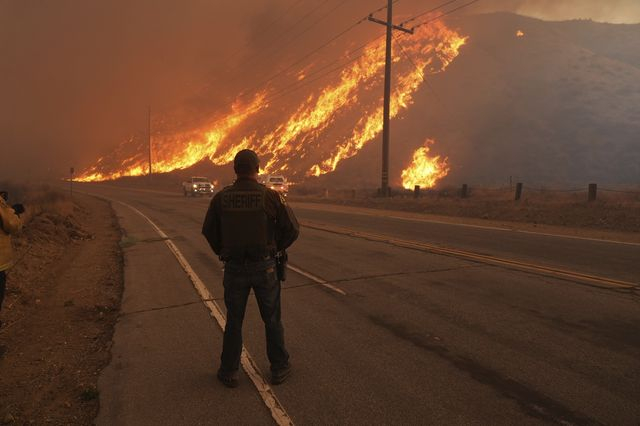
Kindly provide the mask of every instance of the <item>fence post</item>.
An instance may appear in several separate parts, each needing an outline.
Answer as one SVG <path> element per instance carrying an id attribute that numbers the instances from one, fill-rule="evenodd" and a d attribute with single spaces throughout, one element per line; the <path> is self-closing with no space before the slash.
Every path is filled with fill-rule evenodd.
<path id="1" fill-rule="evenodd" d="M 593 183 L 591 184 L 589 184 L 588 191 L 588 201 L 591 202 L 595 201 L 597 197 L 597 184 Z"/>
<path id="2" fill-rule="evenodd" d="M 419 185 L 415 185 L 414 190 L 414 198 L 416 199 L 420 197 L 420 187 Z"/>
<path id="3" fill-rule="evenodd" d="M 325 188 L 323 192 L 324 199 L 325 198 L 329 198 L 329 189 Z"/>
<path id="4" fill-rule="evenodd" d="M 523 187 L 523 183 L 519 182 L 516 184 L 515 201 L 519 201 L 521 199 Z"/>
<path id="5" fill-rule="evenodd" d="M 462 186 L 461 193 L 461 198 L 467 198 L 468 196 L 468 186 L 467 184 L 463 184 Z"/>

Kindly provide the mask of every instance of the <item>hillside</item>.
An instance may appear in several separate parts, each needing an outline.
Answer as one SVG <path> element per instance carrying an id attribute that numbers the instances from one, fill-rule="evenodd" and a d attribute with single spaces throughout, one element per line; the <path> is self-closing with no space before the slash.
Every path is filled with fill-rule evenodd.
<path id="1" fill-rule="evenodd" d="M 638 183 L 640 173 L 640 25 L 616 25 L 595 23 L 590 21 L 546 22 L 511 14 L 500 13 L 457 17 L 447 23 L 470 38 L 459 57 L 446 72 L 432 77 L 428 88 L 421 89 L 414 106 L 399 120 L 392 121 L 392 176 L 398 179 L 400 172 L 409 162 L 412 153 L 428 136 L 437 140 L 431 152 L 448 156 L 452 169 L 443 183 L 467 182 L 493 184 L 508 183 L 509 177 L 537 184 L 566 185 L 593 181 L 612 184 Z M 335 173 L 321 178 L 319 183 L 340 186 L 374 186 L 378 184 L 380 142 L 369 145 L 356 157 L 341 164 Z M 522 38 L 515 35 L 519 30 L 525 34 Z"/>
<path id="2" fill-rule="evenodd" d="M 457 16 L 446 23 L 469 39 L 459 55 L 446 71 L 429 77 L 415 95 L 413 104 L 392 121 L 391 178 L 393 186 L 400 186 L 401 171 L 410 163 L 413 152 L 428 138 L 436 140 L 430 153 L 447 157 L 451 170 L 440 185 L 457 185 L 464 182 L 474 185 L 503 185 L 512 180 L 534 185 L 565 187 L 595 182 L 607 185 L 638 184 L 640 179 L 640 25 L 616 25 L 586 21 L 548 22 L 507 13 Z M 347 188 L 362 187 L 373 188 L 379 185 L 381 139 L 379 135 L 355 156 L 340 163 L 335 172 L 306 180 L 312 186 Z M 355 111 L 351 111 L 318 139 L 314 134 L 303 134 L 292 142 L 309 150 L 306 154 L 288 158 L 290 169 L 307 170 L 319 154 L 322 140 L 339 140 L 351 133 Z M 231 166 L 213 166 L 207 159 L 191 167 L 156 179 L 178 185 L 181 179 L 192 174 L 209 176 L 223 185 L 234 179 Z M 271 116 L 256 127 L 272 128 L 279 118 Z M 412 66 L 407 57 L 402 56 L 394 69 L 399 70 Z M 230 138 L 238 141 L 244 134 L 242 129 Z M 138 179 L 124 179 L 131 184 Z"/>

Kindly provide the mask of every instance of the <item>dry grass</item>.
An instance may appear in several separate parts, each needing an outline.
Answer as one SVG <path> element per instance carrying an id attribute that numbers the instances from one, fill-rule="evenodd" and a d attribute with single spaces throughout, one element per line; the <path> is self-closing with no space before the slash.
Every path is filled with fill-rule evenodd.
<path id="1" fill-rule="evenodd" d="M 494 189 L 490 188 L 470 188 L 468 198 L 461 198 L 460 188 L 447 188 L 439 190 L 422 191 L 419 198 L 414 198 L 412 191 L 397 191 L 392 198 L 380 198 L 375 195 L 375 191 L 355 190 L 341 190 L 325 192 L 317 189 L 297 187 L 290 198 L 295 201 L 319 202 L 364 207 L 424 213 L 458 217 L 481 218 L 481 219 L 609 230 L 628 232 L 640 232 L 640 190 L 629 189 L 624 192 L 612 192 L 599 190 L 597 201 L 587 202 L 587 189 L 573 192 L 560 191 L 546 188 L 525 188 L 520 201 L 514 201 L 514 190 L 507 188 Z"/>
<path id="2" fill-rule="evenodd" d="M 5 181 L 0 181 L 0 190 L 8 191 L 9 195 L 9 204 L 22 203 L 25 207 L 26 211 L 21 217 L 25 224 L 30 223 L 34 218 L 44 214 L 51 214 L 69 217 L 74 214 L 74 204 L 69 195 L 56 188 L 46 185 L 29 185 L 17 184 Z"/>
<path id="3" fill-rule="evenodd" d="M 7 295 L 1 314 L 4 325 L 0 332 L 1 359 L 0 372 L 0 423 L 8 419 L 13 424 L 91 424 L 98 410 L 98 402 L 95 391 L 99 373 L 109 360 L 109 348 L 120 301 L 123 280 L 121 254 L 118 244 L 120 233 L 116 218 L 108 203 L 85 196 L 71 198 L 58 190 L 43 186 L 8 185 L 4 183 L 0 188 L 10 191 L 10 203 L 23 202 L 27 210 L 24 217 L 26 224 L 21 235 L 13 239 L 17 263 L 8 273 Z"/>

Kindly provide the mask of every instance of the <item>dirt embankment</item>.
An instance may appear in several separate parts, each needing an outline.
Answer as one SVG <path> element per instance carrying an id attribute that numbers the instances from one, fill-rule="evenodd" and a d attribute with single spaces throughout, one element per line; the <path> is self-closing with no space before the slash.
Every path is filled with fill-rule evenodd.
<path id="1" fill-rule="evenodd" d="M 8 274 L 8 293 L 0 315 L 4 323 L 0 335 L 0 424 L 92 424 L 98 410 L 97 382 L 100 370 L 109 362 L 111 339 L 119 308 L 123 284 L 123 267 L 119 241 L 121 236 L 115 215 L 107 202 L 84 196 L 75 196 L 73 201 L 56 193 L 31 196 L 27 193 L 24 202 L 30 210 L 25 218 L 28 222 L 21 236 L 15 239 L 17 265 Z"/>

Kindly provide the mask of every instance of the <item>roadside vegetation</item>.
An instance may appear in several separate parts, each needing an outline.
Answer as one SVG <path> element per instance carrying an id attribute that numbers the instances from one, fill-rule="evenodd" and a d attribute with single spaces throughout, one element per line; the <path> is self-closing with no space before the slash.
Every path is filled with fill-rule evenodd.
<path id="1" fill-rule="evenodd" d="M 337 190 L 299 186 L 292 189 L 291 201 L 314 202 L 412 212 L 444 216 L 533 224 L 538 224 L 633 233 L 640 233 L 640 189 L 634 188 L 617 189 L 613 191 L 599 190 L 596 201 L 588 202 L 587 189 L 561 190 L 546 188 L 529 188 L 525 186 L 520 201 L 515 201 L 513 188 L 496 188 L 469 187 L 466 198 L 462 197 L 461 188 L 446 188 L 435 190 L 422 190 L 417 198 L 412 191 L 396 190 L 391 198 L 378 198 L 374 190 Z"/>
<path id="2" fill-rule="evenodd" d="M 0 183 L 1 188 L 9 191 L 10 202 L 21 202 L 28 208 L 23 217 L 25 224 L 22 234 L 14 240 L 16 264 L 8 273 L 7 296 L 0 314 L 4 323 L 0 331 L 0 424 L 92 424 L 98 410 L 99 397 L 97 384 L 99 373 L 109 360 L 111 340 L 119 309 L 123 282 L 121 255 L 119 245 L 120 233 L 115 216 L 107 202 L 80 195 L 71 197 L 60 190 L 45 186 L 23 186 Z"/>

